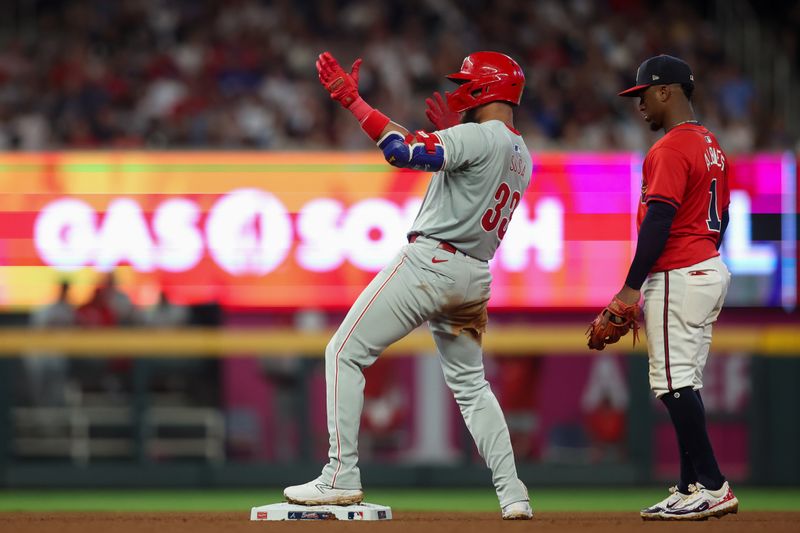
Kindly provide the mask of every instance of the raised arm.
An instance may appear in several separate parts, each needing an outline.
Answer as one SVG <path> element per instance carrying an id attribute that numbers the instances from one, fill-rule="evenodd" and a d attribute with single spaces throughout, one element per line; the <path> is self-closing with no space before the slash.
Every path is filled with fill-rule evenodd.
<path id="1" fill-rule="evenodd" d="M 323 52 L 318 58 L 316 64 L 320 82 L 330 94 L 332 98 L 349 111 L 359 122 L 363 131 L 375 142 L 382 151 L 387 162 L 394 166 L 429 171 L 437 171 L 444 167 L 445 159 L 444 147 L 439 136 L 434 133 L 417 132 L 412 134 L 404 127 L 391 121 L 388 117 L 365 102 L 358 92 L 359 70 L 362 62 L 360 58 L 354 62 L 349 73 L 344 71 L 336 59 L 328 52 Z"/>

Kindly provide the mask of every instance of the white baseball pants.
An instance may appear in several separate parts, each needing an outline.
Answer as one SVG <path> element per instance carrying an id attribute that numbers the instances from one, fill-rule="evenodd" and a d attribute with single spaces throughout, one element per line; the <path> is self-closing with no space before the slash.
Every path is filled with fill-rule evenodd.
<path id="1" fill-rule="evenodd" d="M 691 266 L 664 272 L 651 273 L 643 286 L 645 324 L 648 344 L 650 385 L 657 398 L 681 387 L 692 386 L 695 390 L 703 387 L 703 370 L 708 357 L 712 334 L 712 326 L 721 311 L 730 281 L 730 274 L 722 259 L 718 256 Z"/>

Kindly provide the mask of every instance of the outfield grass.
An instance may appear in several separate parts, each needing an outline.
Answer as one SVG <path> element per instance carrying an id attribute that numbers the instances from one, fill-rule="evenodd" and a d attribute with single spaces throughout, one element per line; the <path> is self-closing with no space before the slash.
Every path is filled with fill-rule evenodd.
<path id="1" fill-rule="evenodd" d="M 250 507 L 283 501 L 280 490 L 239 490 L 111 490 L 0 490 L 0 511 L 222 511 L 236 511 L 249 512 Z M 612 489 L 568 489 L 561 488 L 531 490 L 532 503 L 536 511 L 636 511 L 663 498 L 666 494 L 663 488 Z M 497 504 L 493 491 L 486 489 L 377 489 L 367 491 L 367 501 L 388 505 L 399 511 L 497 511 Z M 800 511 L 800 489 L 778 489 L 739 487 L 736 491 L 741 511 L 758 510 Z"/>

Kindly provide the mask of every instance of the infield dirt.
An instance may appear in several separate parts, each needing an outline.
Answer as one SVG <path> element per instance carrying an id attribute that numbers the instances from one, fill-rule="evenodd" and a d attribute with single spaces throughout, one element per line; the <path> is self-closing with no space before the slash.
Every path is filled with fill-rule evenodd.
<path id="1" fill-rule="evenodd" d="M 496 513 L 473 513 L 395 512 L 395 519 L 389 522 L 278 522 L 249 522 L 249 509 L 238 513 L 169 512 L 157 513 L 61 512 L 57 513 L 9 512 L 0 514 L 0 531 L 12 533 L 55 531 L 62 533 L 112 532 L 131 533 L 149 533 L 272 532 L 323 531 L 327 532 L 376 531 L 414 533 L 419 532 L 490 533 L 494 531 L 523 531 L 548 532 L 625 533 L 629 531 L 666 531 L 687 530 L 709 532 L 717 531 L 751 533 L 758 530 L 767 530 L 771 533 L 800 532 L 800 512 L 745 512 L 692 525 L 663 522 L 643 522 L 636 513 L 562 513 L 548 512 L 538 513 L 532 521 L 503 522 Z"/>

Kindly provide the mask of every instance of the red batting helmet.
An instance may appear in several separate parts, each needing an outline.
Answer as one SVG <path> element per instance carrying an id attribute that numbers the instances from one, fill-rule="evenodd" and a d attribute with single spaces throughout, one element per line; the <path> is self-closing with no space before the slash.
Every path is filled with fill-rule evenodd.
<path id="1" fill-rule="evenodd" d="M 450 80 L 460 84 L 458 88 L 447 96 L 448 107 L 454 112 L 462 112 L 493 101 L 501 101 L 516 105 L 520 103 L 525 81 L 525 77 L 521 68 L 513 59 L 503 53 L 482 51 L 474 53 L 466 57 L 459 72 L 446 76 Z"/>

